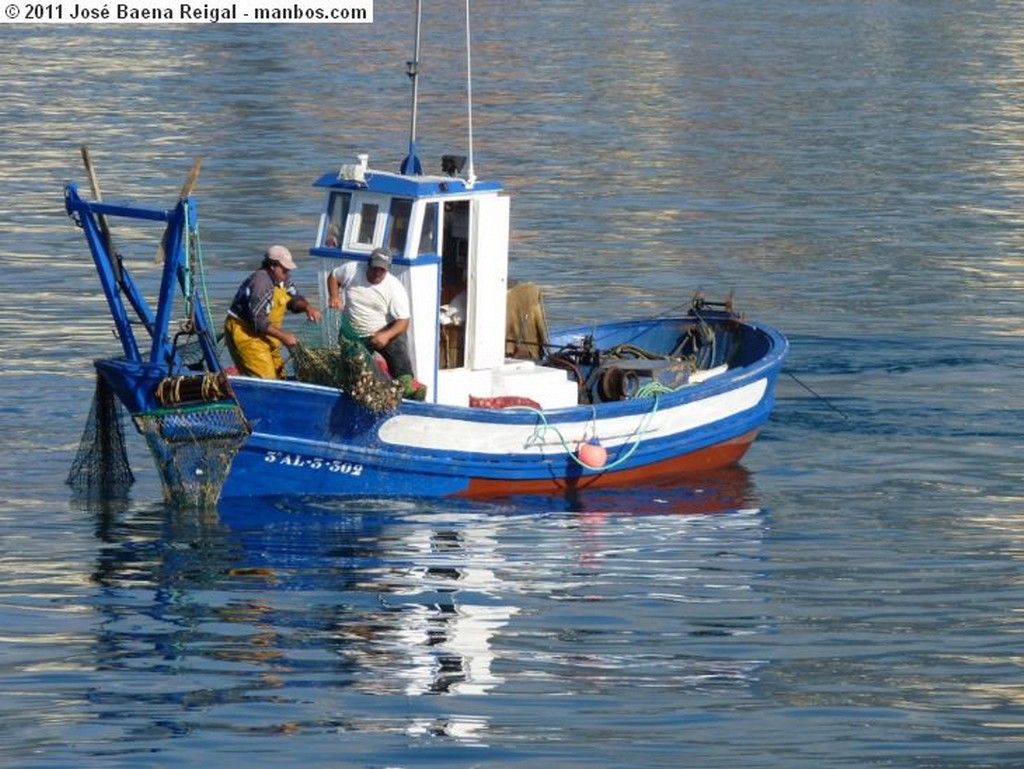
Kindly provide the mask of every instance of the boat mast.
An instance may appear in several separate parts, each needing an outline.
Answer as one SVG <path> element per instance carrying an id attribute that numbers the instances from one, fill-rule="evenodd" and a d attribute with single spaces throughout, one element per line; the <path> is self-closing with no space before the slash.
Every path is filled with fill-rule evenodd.
<path id="1" fill-rule="evenodd" d="M 467 67 L 467 100 L 468 122 L 468 163 L 467 182 L 471 187 L 476 180 L 473 161 L 472 83 L 471 55 L 470 16 L 470 0 L 466 0 L 465 4 L 466 12 L 466 45 Z"/>
<path id="2" fill-rule="evenodd" d="M 421 0 L 417 0 L 416 10 L 415 38 L 413 59 L 407 62 L 407 74 L 412 83 L 412 97 L 409 146 L 408 154 L 401 164 L 400 170 L 402 174 L 422 174 L 422 168 L 416 153 L 416 129 L 418 105 L 418 70 L 420 51 L 420 37 L 422 4 Z"/>

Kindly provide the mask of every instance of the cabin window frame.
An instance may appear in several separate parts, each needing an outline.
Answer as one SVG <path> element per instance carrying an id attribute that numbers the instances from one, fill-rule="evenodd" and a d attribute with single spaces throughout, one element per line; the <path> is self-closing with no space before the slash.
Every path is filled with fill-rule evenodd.
<path id="1" fill-rule="evenodd" d="M 427 254 L 440 255 L 438 234 L 441 229 L 441 222 L 440 218 L 443 208 L 440 200 L 429 200 L 424 202 L 422 209 L 422 215 L 418 224 L 417 240 L 415 253 L 417 256 Z M 424 243 L 424 238 L 429 230 L 431 241 L 428 245 Z"/>
<path id="2" fill-rule="evenodd" d="M 370 252 L 380 244 L 384 242 L 384 237 L 389 225 L 391 196 L 385 195 L 354 195 L 350 206 L 348 231 L 344 243 L 346 249 L 355 252 Z M 371 205 L 377 209 L 374 216 L 372 233 L 366 232 L 364 226 L 364 214 Z M 363 239 L 365 235 L 370 239 Z"/>
<path id="3" fill-rule="evenodd" d="M 351 210 L 352 193 L 347 191 L 332 191 L 328 203 L 327 209 L 324 215 L 324 225 L 320 240 L 320 246 L 328 248 L 341 249 L 346 237 Z"/>
<path id="4" fill-rule="evenodd" d="M 393 254 L 406 254 L 410 233 L 414 231 L 412 226 L 414 222 L 415 206 L 415 199 L 406 197 L 396 196 L 391 198 L 387 214 L 388 219 L 384 242 Z M 405 211 L 397 211 L 398 207 L 404 207 Z M 404 227 L 397 226 L 404 221 Z"/>
<path id="5" fill-rule="evenodd" d="M 381 207 L 379 203 L 371 201 L 363 201 L 356 216 L 353 228 L 354 243 L 358 245 L 366 245 L 373 246 L 376 240 L 376 233 L 380 225 Z M 372 220 L 370 218 L 372 208 Z"/>

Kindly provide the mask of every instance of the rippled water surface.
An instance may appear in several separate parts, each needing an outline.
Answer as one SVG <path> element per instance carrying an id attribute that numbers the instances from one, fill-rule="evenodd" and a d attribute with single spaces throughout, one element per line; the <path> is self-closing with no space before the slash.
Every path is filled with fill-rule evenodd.
<path id="1" fill-rule="evenodd" d="M 394 167 L 406 152 L 413 4 L 378 1 L 373 26 L 1 27 L 0 255 L 9 292 L 0 309 L 0 489 L 0 765 L 15 767 L 343 766 L 362 767 L 1018 767 L 1024 761 L 1022 379 L 1024 6 L 1007 0 L 562 3 L 473 3 L 475 171 L 504 181 L 513 197 L 512 275 L 544 285 L 552 324 L 676 311 L 698 288 L 715 297 L 732 290 L 745 313 L 783 329 L 793 343 L 775 413 L 741 466 L 673 486 L 487 502 L 285 499 L 198 512 L 166 508 L 145 445 L 132 435 L 129 448 L 136 481 L 128 498 L 87 505 L 63 485 L 93 398 L 92 359 L 117 352 L 82 236 L 64 216 L 60 188 L 69 178 L 86 185 L 78 147 L 89 144 L 106 198 L 165 205 L 177 195 L 194 157 L 204 158 L 198 193 L 208 291 L 217 314 L 270 242 L 306 251 L 319 203 L 311 181 L 360 152 Z M 422 56 L 421 156 L 466 151 L 462 3 L 427 3 Z M 156 274 L 148 232 L 117 232 L 135 272 Z"/>

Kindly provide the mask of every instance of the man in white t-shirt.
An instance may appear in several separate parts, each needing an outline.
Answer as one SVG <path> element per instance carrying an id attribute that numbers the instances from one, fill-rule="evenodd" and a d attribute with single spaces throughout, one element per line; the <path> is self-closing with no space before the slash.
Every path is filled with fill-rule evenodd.
<path id="1" fill-rule="evenodd" d="M 390 271 L 393 256 L 387 248 L 374 249 L 366 267 L 357 262 L 349 262 L 333 270 L 327 280 L 330 308 L 343 309 L 345 320 L 367 347 L 380 353 L 387 363 L 392 379 L 401 379 L 406 376 L 412 381 L 413 375 L 406 337 L 410 315 L 409 297 L 403 285 Z"/>

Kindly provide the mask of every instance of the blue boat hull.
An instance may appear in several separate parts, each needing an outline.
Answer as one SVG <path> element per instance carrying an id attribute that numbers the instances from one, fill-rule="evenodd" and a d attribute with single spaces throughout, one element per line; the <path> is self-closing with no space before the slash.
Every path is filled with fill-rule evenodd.
<path id="1" fill-rule="evenodd" d="M 746 326 L 748 358 L 719 376 L 662 395 L 537 412 L 531 409 L 480 409 L 404 401 L 394 413 L 374 414 L 333 388 L 294 382 L 233 377 L 230 383 L 253 431 L 235 457 L 220 498 L 224 499 L 289 494 L 431 496 L 498 496 L 525 493 L 555 493 L 573 488 L 625 486 L 665 480 L 733 464 L 742 457 L 773 409 L 775 383 L 786 349 L 785 339 L 771 328 Z M 589 438 L 597 438 L 608 454 L 602 467 L 589 468 L 577 461 L 576 449 Z M 635 338 L 640 321 L 605 326 L 602 344 L 618 335 Z M 560 338 L 571 339 L 576 330 L 569 329 Z"/>

